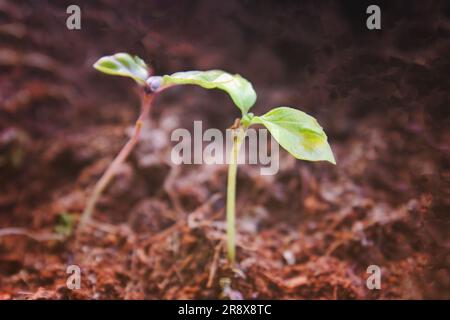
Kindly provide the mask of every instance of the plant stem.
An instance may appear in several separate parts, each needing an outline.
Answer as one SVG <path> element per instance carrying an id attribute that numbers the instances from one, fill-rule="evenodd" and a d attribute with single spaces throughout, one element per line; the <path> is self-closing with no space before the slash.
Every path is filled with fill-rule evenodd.
<path id="1" fill-rule="evenodd" d="M 229 263 L 233 265 L 235 263 L 236 249 L 236 236 L 235 215 L 236 193 L 236 181 L 237 167 L 238 157 L 240 146 L 245 135 L 245 130 L 240 127 L 236 129 L 233 127 L 233 143 L 231 153 L 231 157 L 228 169 L 227 194 L 226 210 L 227 228 L 227 254 Z"/>
<path id="2" fill-rule="evenodd" d="M 78 231 L 82 231 L 86 224 L 90 221 L 95 209 L 95 206 L 99 198 L 122 164 L 126 159 L 135 146 L 139 139 L 141 128 L 149 113 L 153 99 L 153 95 L 149 94 L 143 93 L 142 99 L 141 112 L 139 117 L 136 122 L 133 134 L 129 141 L 127 142 L 96 184 L 93 191 L 88 200 L 84 211 L 81 216 Z"/>

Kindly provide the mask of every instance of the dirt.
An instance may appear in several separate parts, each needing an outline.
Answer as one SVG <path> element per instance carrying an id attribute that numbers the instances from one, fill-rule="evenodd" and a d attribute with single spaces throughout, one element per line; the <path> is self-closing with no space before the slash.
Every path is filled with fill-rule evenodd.
<path id="1" fill-rule="evenodd" d="M 258 1 L 192 1 L 180 2 L 150 1 L 80 1 L 83 29 L 70 31 L 65 28 L 66 10 L 71 1 L 5 1 L 0 3 L 0 299 L 412 299 L 450 299 L 449 211 L 450 197 L 449 141 L 450 7 L 445 1 L 407 3 L 400 1 L 380 2 L 383 9 L 383 29 L 375 32 L 365 29 L 365 2 L 309 1 L 266 4 Z M 237 270 L 228 266 L 225 249 L 225 205 L 226 169 L 224 165 L 176 166 L 170 162 L 170 133 L 177 127 L 192 129 L 193 120 L 203 120 L 204 126 L 226 130 L 238 115 L 225 93 L 186 87 L 170 90 L 158 97 L 139 143 L 97 205 L 94 222 L 83 235 L 74 236 L 73 229 L 92 187 L 127 139 L 139 111 L 138 93 L 130 80 L 104 76 L 90 66 L 100 56 L 122 51 L 134 52 L 152 63 L 157 75 L 183 70 L 220 68 L 239 73 L 253 82 L 259 97 L 253 112 L 263 113 L 272 106 L 293 105 L 316 117 L 326 130 L 338 165 L 297 161 L 282 151 L 280 172 L 274 176 L 260 176 L 258 166 L 242 165 L 238 172 L 238 207 Z M 81 290 L 68 290 L 66 267 L 77 264 L 82 270 Z M 369 290 L 366 286 L 369 265 L 381 266 L 381 290 Z"/>

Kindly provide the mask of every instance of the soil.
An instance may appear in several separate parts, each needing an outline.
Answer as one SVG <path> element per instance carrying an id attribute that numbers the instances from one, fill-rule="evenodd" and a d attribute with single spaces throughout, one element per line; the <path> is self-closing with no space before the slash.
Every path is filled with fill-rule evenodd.
<path id="1" fill-rule="evenodd" d="M 27 1 L 5 0 L 0 5 L 0 299 L 446 299 L 450 298 L 449 212 L 450 198 L 449 139 L 450 7 L 446 1 L 415 2 L 382 1 L 382 30 L 368 31 L 365 26 L 365 2 L 315 1 L 268 3 L 257 1 L 79 1 L 82 14 L 82 30 L 66 30 L 66 9 L 73 1 Z M 173 88 L 157 98 L 138 145 L 96 207 L 95 222 L 81 235 L 73 236 L 73 227 L 93 186 L 126 141 L 139 111 L 138 93 L 131 80 L 101 75 L 90 66 L 100 56 L 123 51 L 132 52 L 151 62 L 157 75 L 183 70 L 220 68 L 241 74 L 253 83 L 259 96 L 253 112 L 260 114 L 278 105 L 296 106 L 317 118 L 326 131 L 338 164 L 299 162 L 282 151 L 280 172 L 274 176 L 260 176 L 258 166 L 240 165 L 238 172 L 238 207 L 237 270 L 229 269 L 225 251 L 225 207 L 226 165 L 175 166 L 170 161 L 172 129 L 191 128 L 194 120 L 202 120 L 204 127 L 226 130 L 238 115 L 225 93 L 190 87 Z M 66 267 L 76 264 L 82 269 L 81 290 L 68 290 Z M 381 266 L 381 290 L 369 290 L 366 286 L 369 265 Z"/>

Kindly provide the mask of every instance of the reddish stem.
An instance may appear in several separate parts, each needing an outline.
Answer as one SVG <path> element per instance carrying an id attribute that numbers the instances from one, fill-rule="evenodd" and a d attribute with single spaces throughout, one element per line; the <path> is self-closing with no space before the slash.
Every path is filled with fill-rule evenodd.
<path id="1" fill-rule="evenodd" d="M 141 111 L 140 115 L 136 122 L 133 134 L 129 141 L 127 142 L 96 184 L 93 191 L 88 200 L 84 211 L 80 218 L 80 222 L 78 228 L 80 232 L 91 219 L 97 202 L 99 198 L 112 179 L 113 179 L 119 168 L 129 155 L 138 141 L 143 123 L 148 116 L 154 96 L 153 94 L 149 94 L 143 93 Z"/>

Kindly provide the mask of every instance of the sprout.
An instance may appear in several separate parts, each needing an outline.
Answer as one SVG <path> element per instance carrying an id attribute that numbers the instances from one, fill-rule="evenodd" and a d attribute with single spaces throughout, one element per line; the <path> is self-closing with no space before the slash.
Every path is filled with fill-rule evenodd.
<path id="1" fill-rule="evenodd" d="M 157 76 L 150 76 L 145 63 L 140 58 L 121 53 L 99 59 L 93 66 L 100 71 L 109 74 L 130 77 L 143 87 L 141 113 L 136 123 L 133 135 L 117 156 L 97 183 L 88 201 L 80 222 L 79 231 L 90 220 L 97 200 L 117 171 L 118 167 L 123 163 L 137 142 L 139 137 L 142 122 L 148 115 L 154 95 L 176 85 L 195 85 L 208 89 L 219 89 L 227 92 L 234 103 L 241 111 L 242 117 L 236 120 L 231 128 L 233 141 L 230 160 L 228 168 L 226 212 L 227 226 L 227 254 L 230 264 L 234 264 L 236 255 L 235 246 L 235 216 L 237 163 L 239 150 L 249 127 L 256 124 L 265 126 L 280 145 L 297 159 L 312 161 L 326 161 L 336 164 L 332 151 L 328 143 L 326 134 L 315 118 L 295 108 L 283 106 L 275 108 L 263 115 L 257 116 L 249 112 L 256 100 L 257 96 L 251 83 L 237 74 L 233 75 L 221 70 L 197 71 L 178 72 L 171 75 Z"/>
<path id="2" fill-rule="evenodd" d="M 152 92 L 156 92 L 161 86 L 163 81 L 163 78 L 160 76 L 150 76 L 146 81 L 147 84 Z"/>

